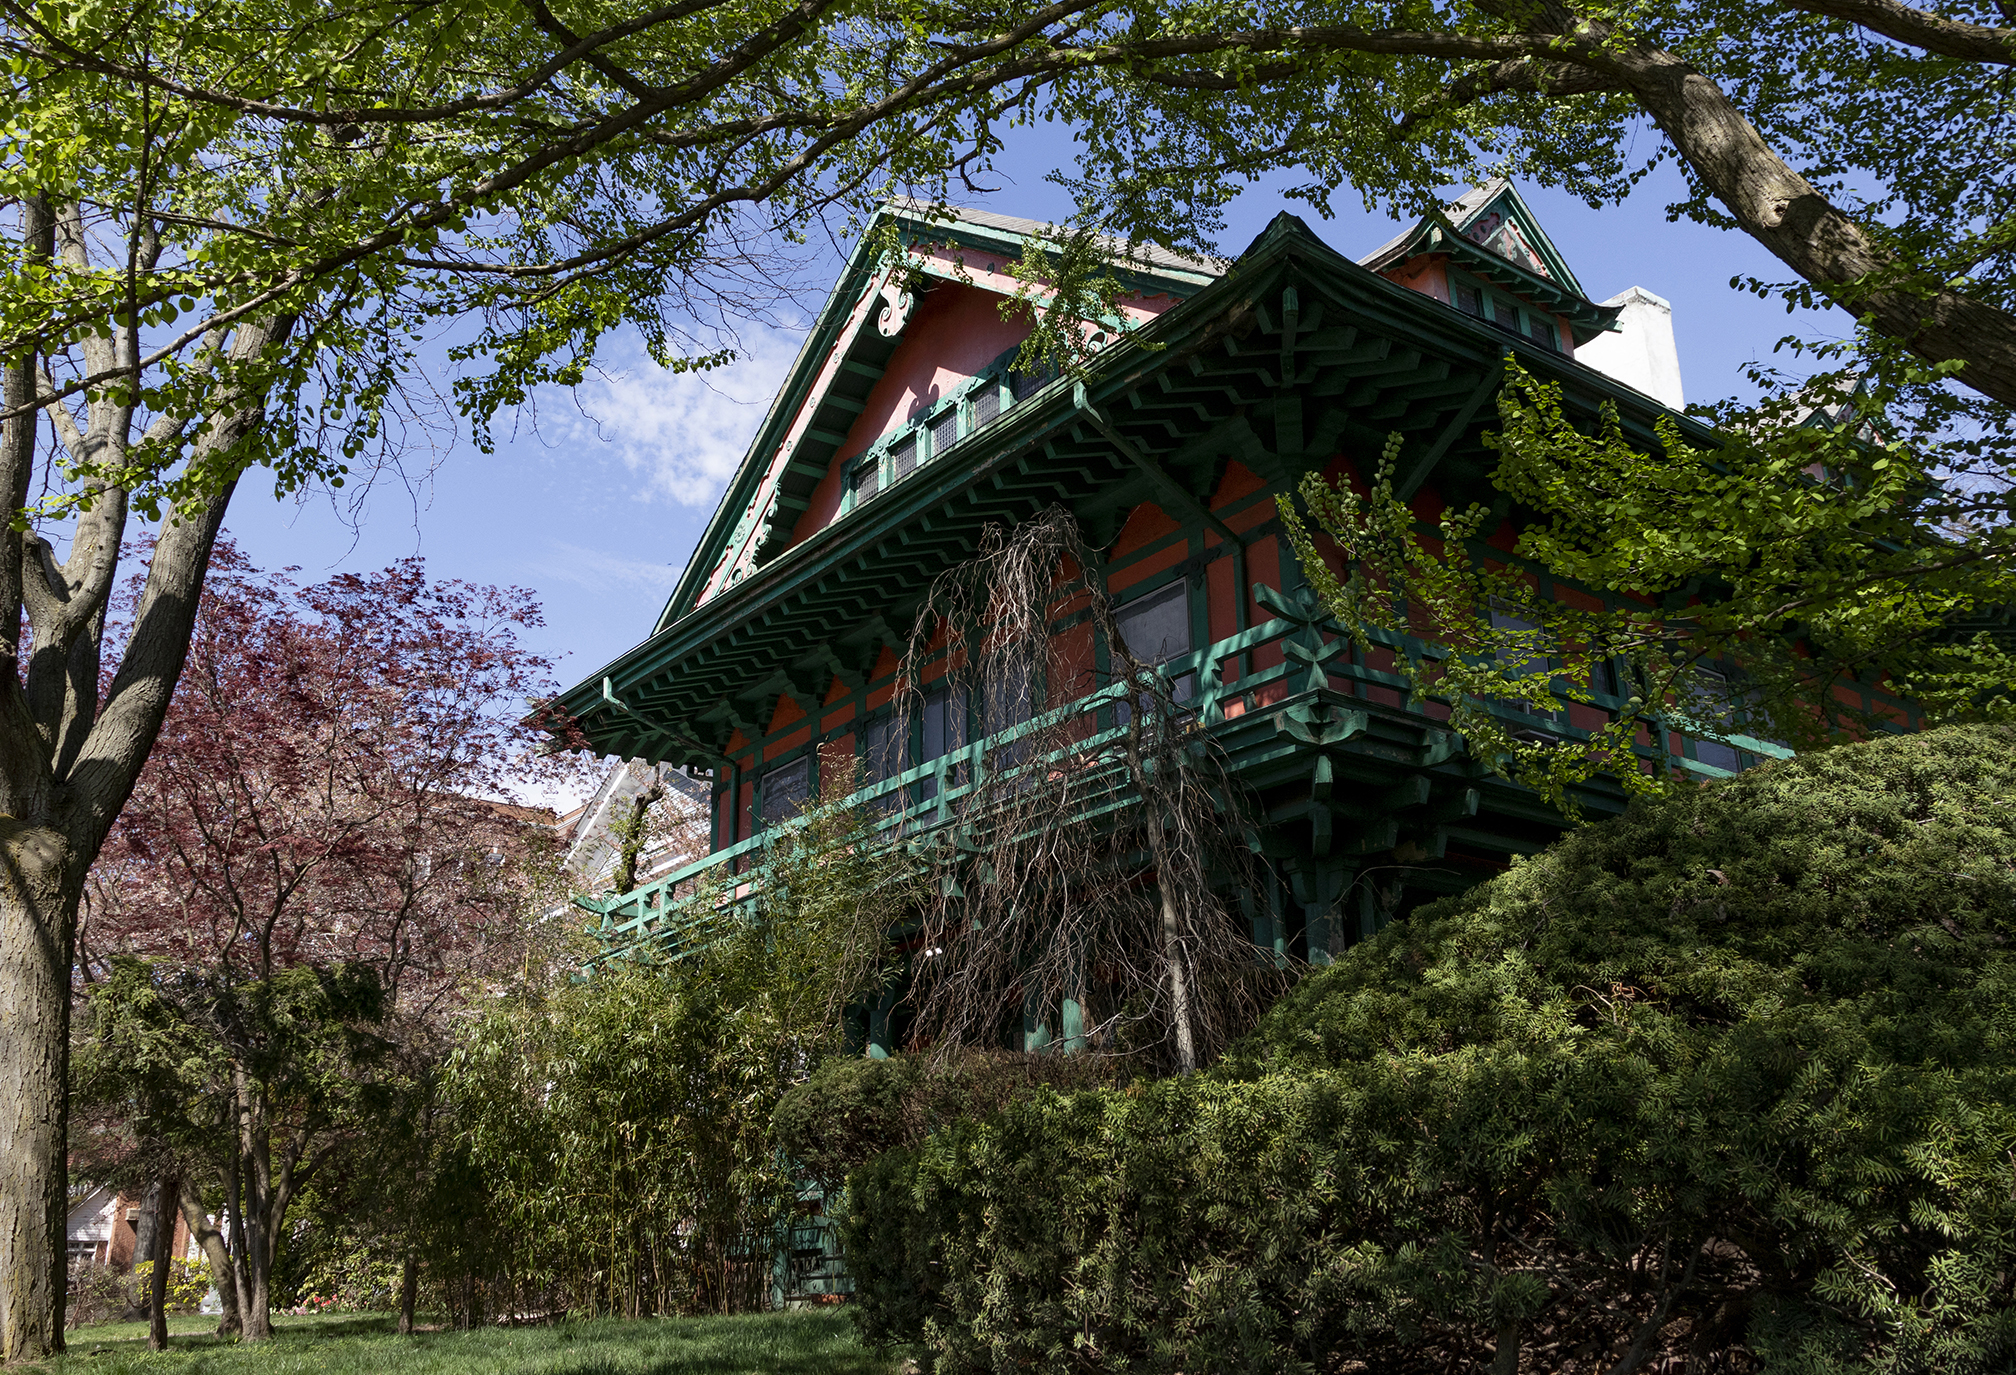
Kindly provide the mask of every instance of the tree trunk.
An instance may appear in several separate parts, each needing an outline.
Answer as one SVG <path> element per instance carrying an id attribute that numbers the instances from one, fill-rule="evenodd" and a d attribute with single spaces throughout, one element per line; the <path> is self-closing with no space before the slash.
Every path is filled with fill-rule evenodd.
<path id="1" fill-rule="evenodd" d="M 239 1255 L 241 1335 L 246 1342 L 271 1338 L 270 1276 L 279 1219 L 271 1214 L 274 1195 L 266 1117 L 259 1084 L 240 1066 L 234 1070 L 236 1092 L 239 1208 L 236 1214 L 242 1239 Z"/>
<path id="2" fill-rule="evenodd" d="M 1192 1001 L 1183 964 L 1181 919 L 1177 900 L 1171 890 L 1169 870 L 1158 862 L 1157 881 L 1161 905 L 1161 924 L 1164 947 L 1163 955 L 1171 987 L 1172 1021 L 1176 1039 L 1180 1073 L 1193 1073 L 1199 1067 L 1194 1035 Z"/>
<path id="3" fill-rule="evenodd" d="M 173 1177 L 160 1179 L 154 1191 L 155 1214 L 149 1298 L 149 1350 L 158 1352 L 167 1350 L 168 1338 L 165 1309 L 168 1274 L 173 1259 L 174 1211 L 171 1201 L 178 1196 L 178 1183 Z"/>
<path id="4" fill-rule="evenodd" d="M 1966 363 L 1958 381 L 2004 404 L 2016 405 L 2016 315 L 1985 298 L 1964 295 L 1938 280 L 1902 288 L 1881 284 L 1884 274 L 1897 270 L 1897 261 L 1780 156 L 1715 82 L 1674 53 L 1626 44 L 1577 57 L 1617 75 L 1703 181 L 1749 235 L 1799 275 L 1820 288 L 1848 288 L 1840 303 L 1852 313 L 1869 315 L 1878 331 L 1899 341 L 1923 359 Z"/>
<path id="5" fill-rule="evenodd" d="M 185 1175 L 180 1182 L 178 1192 L 183 1217 L 209 1262 L 213 1282 L 222 1310 L 218 1331 L 219 1336 L 236 1335 L 240 1329 L 238 1297 L 231 1256 L 220 1229 L 211 1222 L 193 1179 Z"/>
<path id="6" fill-rule="evenodd" d="M 135 1231 L 133 1258 L 135 1266 L 153 1261 L 162 1210 L 166 1205 L 158 1180 L 149 1186 L 143 1196 Z M 122 1321 L 147 1321 L 150 1310 L 148 1297 L 129 1290 L 132 1296 L 121 1316 Z M 172 1230 L 172 1217 L 169 1224 Z"/>
<path id="7" fill-rule="evenodd" d="M 242 1339 L 249 1342 L 270 1339 L 273 1334 L 270 1300 L 270 1266 L 264 1263 L 259 1247 L 248 1237 L 248 1243 L 239 1257 L 240 1331 Z"/>
<path id="8" fill-rule="evenodd" d="M 0 1249 L 0 1332 L 0 1363 L 33 1360 L 64 1350 L 67 1190 L 67 1085 L 71 1002 L 70 969 L 78 891 L 65 880 L 69 847 L 55 831 L 0 816 L 0 1048 Z"/>
<path id="9" fill-rule="evenodd" d="M 1171 1006 L 1170 1021 L 1176 1044 L 1179 1072 L 1186 1075 L 1198 1069 L 1192 999 L 1183 962 L 1183 921 L 1180 895 L 1175 891 L 1176 880 L 1171 868 L 1168 842 L 1162 818 L 1163 802 L 1157 779 L 1151 777 L 1145 757 L 1143 720 L 1151 709 L 1157 713 L 1151 724 L 1160 732 L 1170 724 L 1160 719 L 1161 685 L 1150 683 L 1147 691 L 1133 694 L 1134 705 L 1130 712 L 1126 748 L 1127 767 L 1144 818 L 1150 860 L 1155 869 L 1159 901 L 1163 961 L 1170 988 Z M 1147 671 L 1137 663 L 1129 671 L 1130 686 L 1144 681 Z"/>
<path id="10" fill-rule="evenodd" d="M 400 1334 L 411 1334 L 414 1329 L 415 1308 L 417 1299 L 418 1269 L 417 1261 L 410 1253 L 403 1262 L 397 1329 Z"/>

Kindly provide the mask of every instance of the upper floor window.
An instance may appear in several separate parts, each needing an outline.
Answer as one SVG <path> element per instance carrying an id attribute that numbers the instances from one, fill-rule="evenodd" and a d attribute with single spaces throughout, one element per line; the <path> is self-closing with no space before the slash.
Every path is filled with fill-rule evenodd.
<path id="1" fill-rule="evenodd" d="M 1114 609 L 1114 617 L 1129 653 L 1146 665 L 1155 666 L 1190 653 L 1192 645 L 1187 581 L 1180 580 L 1135 598 Z M 1189 700 L 1195 689 L 1195 675 L 1185 673 L 1173 683 L 1172 697 L 1179 702 Z M 1116 707 L 1116 719 L 1124 725 L 1129 714 L 1126 702 Z"/>
<path id="2" fill-rule="evenodd" d="M 942 684 L 924 692 L 918 711 L 909 716 L 892 710 L 867 720 L 861 731 L 864 786 L 894 778 L 917 765 L 927 763 L 963 749 L 969 741 L 968 693 Z M 927 776 L 916 785 L 919 799 L 928 801 L 937 795 L 937 778 Z M 885 809 L 899 809 L 908 803 L 898 790 L 878 802 Z"/>
<path id="3" fill-rule="evenodd" d="M 784 822 L 799 814 L 811 797 L 811 758 L 809 754 L 765 772 L 759 779 L 758 813 L 761 825 L 767 828 Z"/>
<path id="4" fill-rule="evenodd" d="M 1521 657 L 1515 653 L 1501 658 L 1501 665 L 1508 674 L 1524 679 L 1531 678 L 1544 696 L 1505 700 L 1505 705 L 1554 727 L 1566 725 L 1566 714 L 1551 694 L 1551 659 L 1544 654 L 1528 653 Z M 1489 613 L 1492 630 L 1510 632 L 1531 632 L 1540 629 L 1536 624 L 1495 606 Z"/>
<path id="5" fill-rule="evenodd" d="M 1725 670 L 1699 669 L 1697 676 L 1706 724 L 1726 735 L 1746 735 L 1772 743 L 1769 738 L 1754 734 L 1761 729 L 1768 729 L 1749 708 L 1758 695 L 1754 689 L 1748 692 L 1742 690 L 1736 677 Z M 1686 738 L 1687 751 L 1697 762 L 1734 773 L 1763 761 L 1764 756 L 1723 740 L 1694 736 Z"/>
<path id="6" fill-rule="evenodd" d="M 1560 346 L 1557 325 L 1555 317 L 1500 292 L 1451 272 L 1452 303 L 1460 310 L 1512 334 L 1528 338 L 1544 347 L 1558 351 Z"/>
<path id="7" fill-rule="evenodd" d="M 1179 581 L 1168 586 L 1135 598 L 1116 608 L 1115 617 L 1129 652 L 1146 664 L 1157 664 L 1190 652 L 1190 622 L 1186 583 Z"/>
<path id="8" fill-rule="evenodd" d="M 960 439 L 997 420 L 1009 408 L 1035 393 L 1058 376 L 1056 368 L 1047 366 L 1030 372 L 1015 371 L 998 361 L 949 402 L 919 417 L 853 460 L 847 471 L 845 487 L 848 510 L 860 506 L 908 476 L 913 470 L 950 450 Z"/>
<path id="9" fill-rule="evenodd" d="M 927 763 L 964 748 L 968 742 L 968 699 L 965 690 L 941 686 L 925 692 L 919 723 L 919 754 L 921 763 Z M 923 801 L 937 796 L 938 781 L 934 776 L 921 781 L 920 792 Z"/>
<path id="10" fill-rule="evenodd" d="M 871 455 L 861 460 L 857 460 L 851 475 L 850 487 L 854 505 L 859 505 L 873 497 L 880 488 L 880 465 L 875 456 Z"/>

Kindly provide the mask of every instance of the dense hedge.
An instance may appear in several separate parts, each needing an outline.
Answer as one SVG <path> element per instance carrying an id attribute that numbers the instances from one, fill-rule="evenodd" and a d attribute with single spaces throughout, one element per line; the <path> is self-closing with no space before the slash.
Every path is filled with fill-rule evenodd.
<path id="1" fill-rule="evenodd" d="M 2016 1367 L 2016 1009 L 2008 938 L 2016 929 L 2016 730 L 1980 726 L 1837 749 L 1632 810 L 1390 930 L 1303 983 L 1218 1069 L 1190 1080 L 1032 1098 L 881 1157 L 852 1176 L 844 1236 L 865 1330 L 963 1370 L 1633 1370 L 1666 1356 L 1694 1369 L 1987 1371 Z"/>
<path id="2" fill-rule="evenodd" d="M 953 1055 L 899 1054 L 885 1058 L 837 1057 L 823 1062 L 805 1082 L 784 1095 L 773 1114 L 770 1139 L 800 1174 L 836 1193 L 851 1172 L 888 1151 L 917 1144 L 952 1122 L 989 1116 L 1044 1089 L 1071 1090 L 1114 1085 L 1133 1077 L 1134 1065 L 1125 1059 L 966 1050 Z"/>

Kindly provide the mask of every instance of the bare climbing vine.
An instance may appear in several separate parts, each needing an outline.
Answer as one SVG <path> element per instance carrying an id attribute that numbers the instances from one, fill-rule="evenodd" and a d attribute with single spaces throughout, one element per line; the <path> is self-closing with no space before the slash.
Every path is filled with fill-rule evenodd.
<path id="1" fill-rule="evenodd" d="M 950 722 L 973 718 L 994 743 L 976 760 L 962 738 L 943 742 L 948 763 L 934 782 L 956 810 L 953 823 L 920 840 L 930 877 L 919 921 L 912 994 L 918 1037 L 941 1050 L 997 1044 L 1020 1027 L 1026 1043 L 1137 1057 L 1158 1069 L 1188 1072 L 1213 1059 L 1286 986 L 1291 970 L 1252 942 L 1242 906 L 1259 890 L 1257 861 L 1246 843 L 1247 803 L 1220 750 L 1189 704 L 1196 681 L 1135 657 L 1119 628 L 1098 553 L 1087 546 L 1070 514 L 1055 506 L 1010 531 L 989 527 L 974 558 L 937 579 L 917 615 L 901 668 L 893 738 L 904 742 L 930 699 Z"/>

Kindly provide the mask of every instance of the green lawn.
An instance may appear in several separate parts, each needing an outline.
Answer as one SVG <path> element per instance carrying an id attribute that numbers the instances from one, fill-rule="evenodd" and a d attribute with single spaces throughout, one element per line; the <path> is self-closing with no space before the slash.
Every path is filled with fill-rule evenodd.
<path id="1" fill-rule="evenodd" d="M 427 1332 L 399 1337 L 387 1316 L 275 1318 L 275 1340 L 244 1347 L 211 1336 L 215 1318 L 171 1318 L 171 1351 L 156 1356 L 145 1351 L 145 1324 L 116 1322 L 72 1329 L 67 1354 L 40 1367 L 51 1375 L 112 1375 L 128 1371 L 150 1375 L 438 1375 L 892 1375 L 895 1363 L 877 1358 L 862 1345 L 845 1313 L 829 1309 L 723 1318 L 573 1321 L 550 1327 Z"/>

